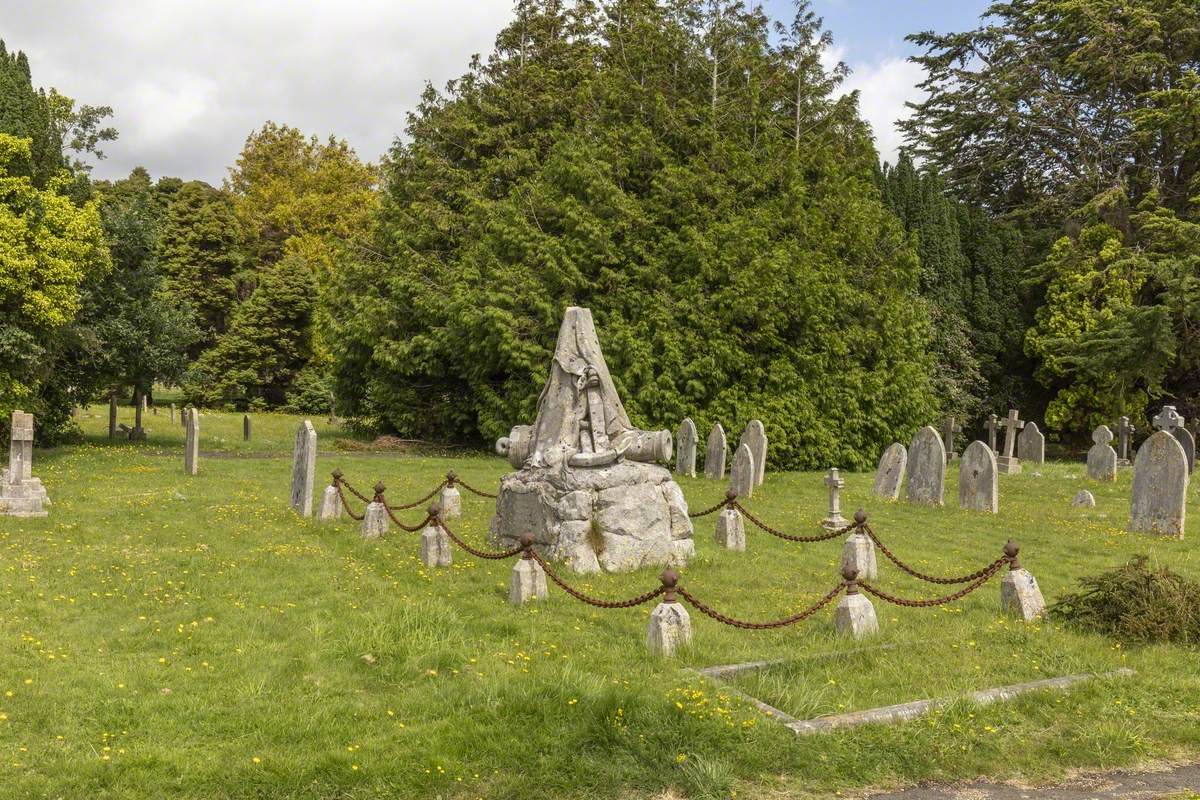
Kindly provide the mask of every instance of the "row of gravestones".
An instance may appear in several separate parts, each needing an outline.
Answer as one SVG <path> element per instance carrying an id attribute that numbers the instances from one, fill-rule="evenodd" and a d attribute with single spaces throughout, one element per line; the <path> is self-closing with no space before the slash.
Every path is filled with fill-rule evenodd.
<path id="1" fill-rule="evenodd" d="M 754 487 L 762 485 L 765 478 L 765 463 L 768 441 L 762 421 L 755 419 L 748 423 L 739 440 L 730 472 L 731 490 L 742 496 L 751 497 Z M 689 418 L 685 418 L 678 429 L 676 437 L 676 460 L 675 471 L 679 474 L 695 478 L 698 444 L 698 434 L 694 422 Z M 726 435 L 722 425 L 718 422 L 712 429 L 707 439 L 704 463 L 704 475 L 709 479 L 720 480 L 724 478 L 728 448 Z"/>
<path id="2" fill-rule="evenodd" d="M 1018 474 L 1021 470 L 1021 461 L 1039 465 L 1045 462 L 1045 437 L 1036 423 L 1020 420 L 1018 410 L 1010 409 L 1007 416 L 1003 419 L 994 414 L 990 415 L 985 425 L 988 435 L 987 447 L 996 455 L 999 470 L 1006 474 Z M 945 460 L 947 464 L 958 457 L 955 448 L 955 436 L 963 430 L 954 416 L 947 416 L 941 425 L 940 434 L 944 444 Z M 1004 453 L 1000 453 L 997 448 L 998 430 L 1005 429 Z"/>
<path id="3" fill-rule="evenodd" d="M 934 506 L 944 506 L 946 450 L 939 433 L 931 426 L 925 426 L 917 432 L 909 448 L 898 442 L 892 444 L 885 450 L 878 464 L 873 490 L 875 496 L 894 501 L 900 499 L 902 488 L 908 502 Z M 998 475 L 1000 471 L 999 461 L 993 450 L 983 441 L 974 441 L 964 450 L 960 462 L 958 492 L 960 508 L 971 510 L 999 513 Z"/>
<path id="4" fill-rule="evenodd" d="M 1118 424 L 1119 450 L 1114 450 L 1111 444 L 1115 436 L 1107 425 L 1101 425 L 1093 431 L 1092 438 L 1094 443 L 1086 456 L 1088 478 L 1101 481 L 1114 481 L 1119 467 L 1130 466 L 1129 451 L 1132 434 L 1137 430 L 1129 422 L 1129 418 L 1122 416 Z M 1194 472 L 1196 445 L 1195 437 L 1185 426 L 1186 419 L 1177 413 L 1176 406 L 1164 406 L 1160 413 L 1153 418 L 1152 423 L 1157 430 L 1169 434 L 1177 440 L 1183 451 L 1188 473 Z"/>

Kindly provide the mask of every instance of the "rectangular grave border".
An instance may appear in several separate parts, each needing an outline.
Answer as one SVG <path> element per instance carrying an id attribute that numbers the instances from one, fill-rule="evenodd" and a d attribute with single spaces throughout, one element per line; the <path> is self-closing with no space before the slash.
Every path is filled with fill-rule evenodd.
<path id="1" fill-rule="evenodd" d="M 1065 689 L 1082 682 L 1100 678 L 1127 677 L 1136 674 L 1133 669 L 1123 668 L 1101 673 L 1082 673 L 968 692 L 950 697 L 925 699 L 841 714 L 831 715 L 801 720 L 726 683 L 725 679 L 738 675 L 798 661 L 851 655 L 898 648 L 898 642 L 876 646 L 857 648 L 814 655 L 806 658 L 792 658 L 747 662 L 701 668 L 691 668 L 687 670 L 717 683 L 723 688 L 752 704 L 767 717 L 782 724 L 798 735 L 821 733 L 870 723 L 907 721 L 960 701 L 969 701 L 981 705 L 1009 699 L 1028 692 L 1046 689 Z"/>

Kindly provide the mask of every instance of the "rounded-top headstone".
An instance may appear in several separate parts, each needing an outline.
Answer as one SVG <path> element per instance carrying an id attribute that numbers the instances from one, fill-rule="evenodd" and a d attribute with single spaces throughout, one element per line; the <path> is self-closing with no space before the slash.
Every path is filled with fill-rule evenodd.
<path id="1" fill-rule="evenodd" d="M 994 513 L 998 513 L 998 468 L 996 455 L 986 443 L 976 440 L 965 449 L 960 461 L 958 492 L 961 509 Z"/>
<path id="2" fill-rule="evenodd" d="M 1186 456 L 1182 447 L 1172 434 L 1161 430 L 1148 438 L 1140 447 L 1135 461 L 1131 503 L 1130 531 L 1151 533 L 1182 538 L 1184 530 L 1188 476 Z"/>
<path id="3" fill-rule="evenodd" d="M 931 426 L 926 426 L 918 431 L 911 444 L 908 455 L 907 498 L 909 502 L 938 506 L 943 505 L 945 471 L 946 467 L 945 448 L 937 431 Z"/>

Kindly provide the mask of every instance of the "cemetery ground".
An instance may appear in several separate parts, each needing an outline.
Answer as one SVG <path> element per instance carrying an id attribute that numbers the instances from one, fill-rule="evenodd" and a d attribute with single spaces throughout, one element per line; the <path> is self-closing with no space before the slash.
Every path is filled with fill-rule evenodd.
<path id="1" fill-rule="evenodd" d="M 363 541 L 354 522 L 302 520 L 288 509 L 292 438 L 300 417 L 254 414 L 254 441 L 241 442 L 241 414 L 202 414 L 200 475 L 183 475 L 181 426 L 164 409 L 146 419 L 148 442 L 108 442 L 107 407 L 81 411 L 86 442 L 36 454 L 34 468 L 54 501 L 48 519 L 0 519 L 0 795 L 6 798 L 477 797 L 679 798 L 821 796 L 983 776 L 1032 782 L 1057 779 L 1073 768 L 1105 768 L 1195 758 L 1200 751 L 1200 652 L 1174 645 L 1128 647 L 1048 621 L 1028 625 L 999 614 L 999 577 L 959 602 L 933 609 L 899 608 L 874 600 L 882 633 L 859 644 L 833 634 L 832 606 L 794 627 L 762 632 L 728 628 L 690 608 L 695 642 L 672 660 L 653 657 L 643 645 L 650 604 L 626 610 L 595 610 L 551 585 L 549 600 L 516 609 L 506 602 L 510 561 L 480 561 L 455 548 L 452 568 L 426 570 L 417 558 L 418 537 L 393 527 L 383 540 Z M 993 561 L 1011 536 L 1050 604 L 1089 575 L 1144 553 L 1192 578 L 1200 578 L 1197 489 L 1183 542 L 1126 533 L 1131 471 L 1110 485 L 1088 481 L 1083 463 L 1050 463 L 1000 478 L 1000 515 L 958 511 L 952 466 L 942 510 L 870 498 L 872 474 L 844 474 L 843 509 L 864 507 L 876 532 L 901 558 L 932 574 L 961 575 Z M 711 516 L 696 521 L 696 555 L 679 584 L 725 613 L 757 621 L 780 618 L 809 605 L 837 584 L 841 539 L 815 544 L 785 543 L 747 524 L 747 553 L 718 550 Z M 335 440 L 347 435 L 314 418 L 319 437 L 317 496 L 336 466 L 363 492 L 381 478 L 394 505 L 423 496 L 451 469 L 477 488 L 493 491 L 508 464 L 492 456 L 438 457 L 339 451 Z M 800 737 L 760 713 L 738 690 L 802 719 L 1076 673 L 1105 672 L 1125 667 L 1137 672 L 983 706 L 959 702 L 916 720 Z M 745 505 L 763 520 L 792 533 L 816 534 L 828 500 L 820 473 L 771 473 Z M 619 600 L 658 586 L 656 569 L 626 575 L 563 576 L 592 595 Z M 494 502 L 463 491 L 463 518 L 452 527 L 470 542 L 483 545 Z M 880 554 L 877 586 L 906 598 L 946 593 L 906 577 Z M 786 663 L 721 684 L 698 676 L 697 668 L 765 659 Z M 677 477 L 694 512 L 719 502 L 727 483 Z M 1073 508 L 1069 500 L 1082 487 L 1096 494 L 1096 509 Z M 416 508 L 400 516 L 413 524 L 424 516 Z"/>

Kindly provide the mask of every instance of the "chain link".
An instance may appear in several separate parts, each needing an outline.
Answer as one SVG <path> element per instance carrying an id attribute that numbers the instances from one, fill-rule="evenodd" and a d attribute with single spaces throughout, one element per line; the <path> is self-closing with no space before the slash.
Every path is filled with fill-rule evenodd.
<path id="1" fill-rule="evenodd" d="M 810 536 L 792 535 L 768 526 L 747 510 L 735 500 L 731 505 L 742 513 L 755 525 L 764 531 L 781 539 L 794 542 L 811 543 L 826 541 L 844 535 L 855 527 L 854 523 L 839 529 L 832 530 L 825 534 Z"/>
<path id="2" fill-rule="evenodd" d="M 728 499 L 723 499 L 722 501 L 701 512 L 693 513 L 688 513 L 689 518 L 695 519 L 705 517 L 729 505 Z"/>
<path id="3" fill-rule="evenodd" d="M 421 522 L 414 526 L 410 527 L 399 520 L 393 512 L 392 508 L 388 506 L 385 501 L 384 507 L 393 524 L 405 531 L 410 532 L 415 532 L 422 529 L 433 517 L 427 514 Z"/>
<path id="4" fill-rule="evenodd" d="M 454 482 L 459 485 L 461 485 L 469 491 L 480 497 L 495 499 L 497 498 L 497 494 L 490 493 L 482 491 L 471 486 L 460 478 L 456 478 Z"/>
<path id="5" fill-rule="evenodd" d="M 362 514 L 356 514 L 349 506 L 343 491 L 344 484 L 339 481 L 335 483 L 338 491 L 338 496 L 342 506 L 348 515 L 355 521 L 362 521 L 365 517 L 365 512 Z M 347 486 L 346 488 L 351 488 Z"/>
<path id="6" fill-rule="evenodd" d="M 1000 568 L 1009 559 L 1003 559 L 992 567 L 983 575 L 957 592 L 940 598 L 915 600 L 899 598 L 877 589 L 865 581 L 860 580 L 856 583 L 861 589 L 885 601 L 899 606 L 913 608 L 934 607 L 958 600 L 984 585 Z"/>
<path id="7" fill-rule="evenodd" d="M 338 483 L 340 487 L 344 486 L 352 494 L 362 501 L 368 503 L 372 502 L 371 498 L 369 498 L 355 489 L 355 488 L 343 479 L 339 479 Z"/>
<path id="8" fill-rule="evenodd" d="M 499 560 L 506 559 L 523 552 L 524 548 L 519 545 L 512 549 L 505 551 L 485 551 L 477 549 L 468 544 L 457 536 L 444 522 L 438 520 L 434 523 L 446 533 L 449 538 L 460 547 L 470 554 L 482 559 Z"/>
<path id="9" fill-rule="evenodd" d="M 657 597 L 666 591 L 666 587 L 662 586 L 631 599 L 620 601 L 608 601 L 591 597 L 572 587 L 556 574 L 544 559 L 535 549 L 531 548 L 531 556 L 542 568 L 552 581 L 569 594 L 579 600 L 589 605 L 600 608 L 613 609 L 629 608 L 641 605 Z"/>
<path id="10" fill-rule="evenodd" d="M 427 494 L 421 498 L 411 502 L 402 505 L 388 506 L 389 511 L 402 510 L 406 510 L 411 509 L 431 499 L 447 485 L 448 481 L 443 480 L 440 484 Z"/>
<path id="11" fill-rule="evenodd" d="M 699 611 L 721 623 L 742 629 L 755 630 L 777 629 L 791 625 L 806 619 L 819 611 L 826 606 L 843 591 L 848 583 L 842 582 L 837 585 L 826 595 L 812 606 L 796 614 L 786 618 L 770 622 L 750 622 L 736 619 L 717 611 L 700 601 L 684 589 L 680 587 L 676 587 L 675 591 L 684 598 Z"/>
<path id="12" fill-rule="evenodd" d="M 973 581 L 987 574 L 991 574 L 999 566 L 1009 560 L 1007 556 L 1002 556 L 987 566 L 968 575 L 959 577 L 940 577 L 928 575 L 918 571 L 903 562 L 886 547 L 869 525 L 864 524 L 863 529 L 874 543 L 878 546 L 885 556 L 904 572 L 920 580 L 935 584 L 946 585 L 954 585 Z"/>

